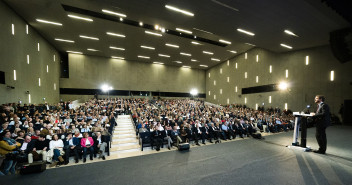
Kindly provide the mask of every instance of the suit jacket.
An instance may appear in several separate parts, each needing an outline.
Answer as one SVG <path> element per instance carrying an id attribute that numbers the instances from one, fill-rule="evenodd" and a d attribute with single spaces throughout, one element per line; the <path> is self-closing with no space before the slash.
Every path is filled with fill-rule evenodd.
<path id="1" fill-rule="evenodd" d="M 323 102 L 320 106 L 316 113 L 314 117 L 315 118 L 315 122 L 317 127 L 322 127 L 326 128 L 326 127 L 330 126 L 330 110 L 328 105 Z"/>

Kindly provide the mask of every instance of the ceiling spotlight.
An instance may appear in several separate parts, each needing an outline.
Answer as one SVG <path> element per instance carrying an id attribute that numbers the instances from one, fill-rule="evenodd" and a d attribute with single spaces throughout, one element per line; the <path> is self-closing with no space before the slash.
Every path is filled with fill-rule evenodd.
<path id="1" fill-rule="evenodd" d="M 123 18 L 118 19 L 122 22 L 123 20 Z"/>
<path id="2" fill-rule="evenodd" d="M 291 46 L 284 44 L 280 44 L 281 46 L 289 49 L 292 49 L 292 46 Z"/>
<path id="3" fill-rule="evenodd" d="M 80 54 L 84 54 L 82 52 L 74 51 L 65 51 L 69 53 Z"/>
<path id="4" fill-rule="evenodd" d="M 186 56 L 193 56 L 191 54 L 182 52 L 179 54 Z"/>
<path id="5" fill-rule="evenodd" d="M 106 32 L 107 35 L 115 36 L 125 38 L 126 36 L 122 34 L 114 33 L 110 32 Z"/>
<path id="6" fill-rule="evenodd" d="M 102 12 L 109 14 L 118 15 L 116 16 L 123 17 L 128 17 L 126 15 L 121 13 L 110 11 L 111 10 L 102 9 Z"/>
<path id="7" fill-rule="evenodd" d="M 173 61 L 179 64 L 183 63 L 180 61 L 179 61 Z"/>
<path id="8" fill-rule="evenodd" d="M 161 34 L 148 31 L 145 31 L 146 34 L 155 35 L 156 36 L 160 36 L 161 38 L 162 34 Z"/>
<path id="9" fill-rule="evenodd" d="M 179 48 L 179 46 L 177 45 L 166 43 L 165 45 L 170 47 Z"/>
<path id="10" fill-rule="evenodd" d="M 99 38 L 86 36 L 83 35 L 79 35 L 79 37 L 87 39 L 95 40 L 99 40 Z"/>
<path id="11" fill-rule="evenodd" d="M 204 54 L 213 55 L 214 53 L 207 51 L 203 51 Z"/>
<path id="12" fill-rule="evenodd" d="M 111 58 L 123 60 L 126 58 L 115 56 L 111 56 Z"/>
<path id="13" fill-rule="evenodd" d="M 180 28 L 176 28 L 176 30 L 182 32 L 190 34 L 192 34 L 192 31 L 187 30 Z"/>
<path id="14" fill-rule="evenodd" d="M 143 26 L 143 22 L 139 22 L 139 25 L 142 26 Z"/>
<path id="15" fill-rule="evenodd" d="M 157 55 L 161 57 L 165 57 L 169 58 L 171 56 L 163 54 L 159 54 Z"/>
<path id="16" fill-rule="evenodd" d="M 223 40 L 221 39 L 218 41 L 226 44 L 231 44 L 231 42 L 229 41 Z"/>
<path id="17" fill-rule="evenodd" d="M 154 26 L 155 30 L 159 30 L 159 25 L 156 25 Z"/>
<path id="18" fill-rule="evenodd" d="M 161 32 L 165 33 L 165 28 L 161 28 Z"/>
<path id="19" fill-rule="evenodd" d="M 74 15 L 68 14 L 68 17 L 72 18 L 86 21 L 91 22 L 93 22 L 93 19 L 82 17 Z"/>
<path id="20" fill-rule="evenodd" d="M 126 49 L 117 47 L 112 46 L 108 47 L 111 49 L 120 50 L 124 51 Z"/>
<path id="21" fill-rule="evenodd" d="M 146 49 L 155 50 L 155 48 L 153 47 L 141 45 L 140 47 Z"/>
<path id="22" fill-rule="evenodd" d="M 167 5 L 165 5 L 166 8 L 174 11 L 179 12 L 186 15 L 190 16 L 194 16 L 195 15 L 191 12 L 184 10 L 178 8 L 173 6 Z"/>
<path id="23" fill-rule="evenodd" d="M 249 31 L 248 31 L 238 28 L 237 31 L 244 33 L 251 36 L 254 36 L 255 34 Z"/>
<path id="24" fill-rule="evenodd" d="M 190 92 L 190 94 L 194 96 L 197 95 L 198 95 L 198 90 L 196 89 L 192 89 Z"/>
<path id="25" fill-rule="evenodd" d="M 60 41 L 65 42 L 74 43 L 76 41 L 62 39 L 56 38 L 55 39 L 56 41 Z"/>
<path id="26" fill-rule="evenodd" d="M 150 59 L 150 57 L 146 56 L 144 56 L 138 55 L 138 58 Z"/>
<path id="27" fill-rule="evenodd" d="M 288 88 L 288 84 L 285 82 L 280 82 L 278 86 L 279 90 L 286 90 Z"/>
<path id="28" fill-rule="evenodd" d="M 292 32 L 288 30 L 284 30 L 285 33 L 289 35 L 291 35 L 297 37 L 299 36 L 297 35 Z"/>
<path id="29" fill-rule="evenodd" d="M 256 45 L 249 43 L 244 43 L 251 46 L 256 46 Z"/>
<path id="30" fill-rule="evenodd" d="M 63 25 L 60 23 L 49 21 L 41 19 L 36 19 L 37 22 L 46 23 L 47 24 L 51 24 L 61 26 Z"/>
<path id="31" fill-rule="evenodd" d="M 191 43 L 195 45 L 202 45 L 198 42 L 192 41 Z"/>
<path id="32" fill-rule="evenodd" d="M 195 59 L 191 59 L 192 62 L 199 62 Z"/>

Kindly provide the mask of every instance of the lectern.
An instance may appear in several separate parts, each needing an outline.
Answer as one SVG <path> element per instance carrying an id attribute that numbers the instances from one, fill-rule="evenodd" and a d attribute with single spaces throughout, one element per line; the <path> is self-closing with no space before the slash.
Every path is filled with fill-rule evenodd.
<path id="1" fill-rule="evenodd" d="M 307 119 L 308 117 L 312 117 L 312 115 L 308 114 L 301 113 L 301 114 L 298 112 L 294 112 L 293 114 L 295 118 L 295 124 L 294 129 L 292 146 L 288 147 L 290 148 L 301 149 L 304 151 L 310 151 L 310 147 L 308 147 L 306 146 L 307 140 Z M 299 144 L 298 140 L 299 134 L 299 129 L 301 126 L 301 141 Z"/>

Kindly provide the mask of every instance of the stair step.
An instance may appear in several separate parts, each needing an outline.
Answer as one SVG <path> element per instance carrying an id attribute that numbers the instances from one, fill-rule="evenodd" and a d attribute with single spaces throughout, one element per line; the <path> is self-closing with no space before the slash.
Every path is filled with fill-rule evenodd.
<path id="1" fill-rule="evenodd" d="M 116 128 L 113 130 L 118 131 L 127 131 L 127 130 L 131 131 L 135 131 L 135 129 L 133 128 L 129 128 L 125 127 L 127 128 Z"/>
<path id="2" fill-rule="evenodd" d="M 112 142 L 114 144 L 119 144 L 130 143 L 134 143 L 138 144 L 139 143 L 137 139 L 135 138 L 119 138 L 117 139 L 113 139 Z"/>
<path id="3" fill-rule="evenodd" d="M 115 146 L 110 149 L 112 152 L 115 151 L 132 150 L 130 149 L 140 149 L 140 145 L 136 144 L 132 144 L 134 145 L 119 146 L 115 147 Z"/>
<path id="4" fill-rule="evenodd" d="M 131 138 L 135 138 L 136 136 L 136 134 L 123 134 L 119 135 L 114 135 L 113 138 L 114 139 Z"/>

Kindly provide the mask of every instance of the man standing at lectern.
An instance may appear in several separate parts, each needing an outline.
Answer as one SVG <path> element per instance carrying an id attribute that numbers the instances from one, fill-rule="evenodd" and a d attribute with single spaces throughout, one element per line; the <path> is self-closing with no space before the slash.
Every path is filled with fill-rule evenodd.
<path id="1" fill-rule="evenodd" d="M 316 150 L 313 152 L 321 154 L 325 154 L 327 146 L 326 129 L 329 125 L 330 127 L 330 112 L 329 107 L 328 105 L 324 103 L 325 99 L 326 98 L 322 95 L 316 95 L 315 100 L 316 105 L 317 103 L 317 109 L 316 113 L 311 113 L 314 117 L 315 122 L 316 126 L 316 138 L 319 145 L 319 150 Z"/>

